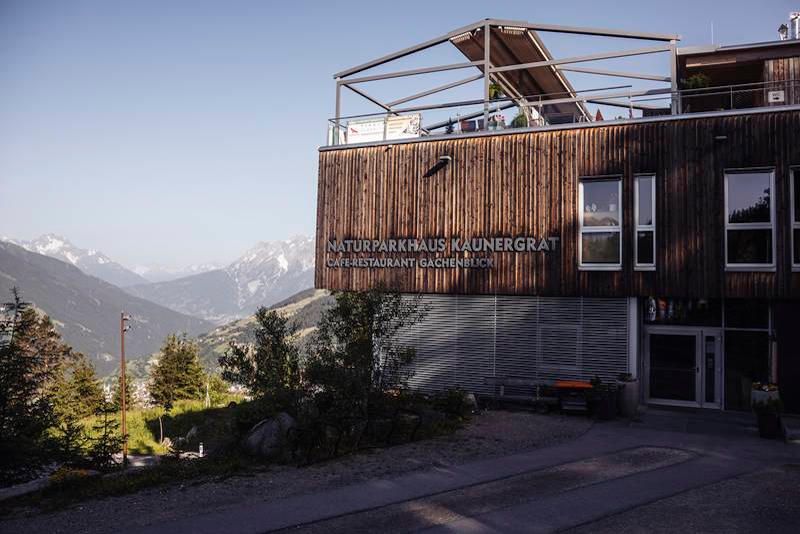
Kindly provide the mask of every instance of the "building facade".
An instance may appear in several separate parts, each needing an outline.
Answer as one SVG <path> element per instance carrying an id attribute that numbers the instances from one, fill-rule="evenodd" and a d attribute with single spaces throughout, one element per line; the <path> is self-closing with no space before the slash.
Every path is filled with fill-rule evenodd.
<path id="1" fill-rule="evenodd" d="M 642 402 L 720 409 L 748 409 L 752 382 L 777 382 L 788 409 L 800 412 L 800 93 L 794 83 L 800 76 L 800 41 L 711 49 L 673 49 L 672 79 L 720 80 L 726 84 L 668 92 L 668 110 L 640 106 L 638 115 L 619 119 L 563 122 L 536 108 L 542 122 L 517 128 L 456 132 L 358 144 L 339 144 L 320 148 L 315 286 L 333 290 L 383 289 L 422 296 L 428 310 L 426 319 L 403 334 L 417 350 L 412 384 L 425 390 L 458 386 L 477 393 L 491 392 L 489 377 L 510 377 L 614 380 L 625 372 L 640 378 Z M 736 70 L 762 79 L 742 81 L 758 88 L 733 92 Z M 570 87 L 572 105 L 588 103 Z"/>

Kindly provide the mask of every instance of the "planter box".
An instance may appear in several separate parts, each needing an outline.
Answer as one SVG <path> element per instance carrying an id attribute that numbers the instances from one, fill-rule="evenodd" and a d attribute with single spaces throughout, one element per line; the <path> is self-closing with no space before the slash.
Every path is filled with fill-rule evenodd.
<path id="1" fill-rule="evenodd" d="M 768 439 L 776 439 L 780 437 L 781 431 L 781 422 L 779 414 L 771 413 L 765 413 L 761 414 L 757 414 L 757 418 L 759 433 L 760 437 Z"/>

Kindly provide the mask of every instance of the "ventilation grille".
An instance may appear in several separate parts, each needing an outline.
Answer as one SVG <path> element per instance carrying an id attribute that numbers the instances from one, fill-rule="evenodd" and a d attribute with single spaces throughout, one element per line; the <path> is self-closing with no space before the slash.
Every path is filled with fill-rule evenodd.
<path id="1" fill-rule="evenodd" d="M 618 375 L 628 371 L 628 308 L 626 299 L 574 298 L 552 298 L 521 296 L 424 295 L 421 301 L 428 311 L 423 321 L 399 333 L 396 341 L 416 348 L 416 357 L 411 370 L 410 386 L 423 391 L 434 391 L 458 387 L 471 392 L 489 394 L 493 389 L 484 383 L 487 377 L 513 377 L 535 379 L 571 379 L 590 380 L 596 376 L 605 381 L 615 380 Z"/>

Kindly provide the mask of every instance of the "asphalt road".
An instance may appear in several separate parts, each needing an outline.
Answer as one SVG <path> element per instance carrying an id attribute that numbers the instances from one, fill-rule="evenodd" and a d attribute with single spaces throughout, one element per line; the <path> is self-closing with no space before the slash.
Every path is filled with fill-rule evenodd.
<path id="1" fill-rule="evenodd" d="M 535 451 L 387 479 L 373 480 L 339 489 L 257 505 L 249 504 L 147 528 L 142 532 L 226 532 L 257 533 L 283 531 L 320 533 L 353 532 L 546 532 L 569 530 L 580 532 L 798 532 L 800 523 L 800 446 L 759 439 L 750 428 L 716 419 L 707 421 L 679 414 L 650 414 L 643 423 L 619 422 L 599 424 L 575 441 Z"/>

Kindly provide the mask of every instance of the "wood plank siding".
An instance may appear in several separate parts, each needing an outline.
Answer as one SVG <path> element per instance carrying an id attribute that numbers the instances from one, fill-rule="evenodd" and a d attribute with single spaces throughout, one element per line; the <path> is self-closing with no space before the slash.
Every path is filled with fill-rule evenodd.
<path id="1" fill-rule="evenodd" d="M 800 163 L 800 110 L 784 110 L 745 114 L 734 114 L 515 133 L 352 148 L 320 150 L 319 173 L 315 287 L 339 290 L 363 290 L 381 285 L 401 292 L 565 296 L 800 297 L 800 273 L 791 273 L 790 255 L 789 168 Z M 330 268 L 325 260 L 340 256 L 325 249 L 328 239 L 463 238 L 520 235 L 561 237 L 557 252 L 494 252 L 495 265 L 492 269 L 372 268 Z M 724 169 L 768 167 L 775 168 L 777 267 L 776 272 L 726 272 L 724 266 Z M 621 271 L 582 271 L 578 269 L 578 178 L 620 174 L 623 179 L 623 249 Z M 634 271 L 633 251 L 634 177 L 640 173 L 655 173 L 657 186 L 657 262 L 655 272 Z M 443 155 L 451 156 L 453 162 L 428 179 L 422 176 Z"/>

